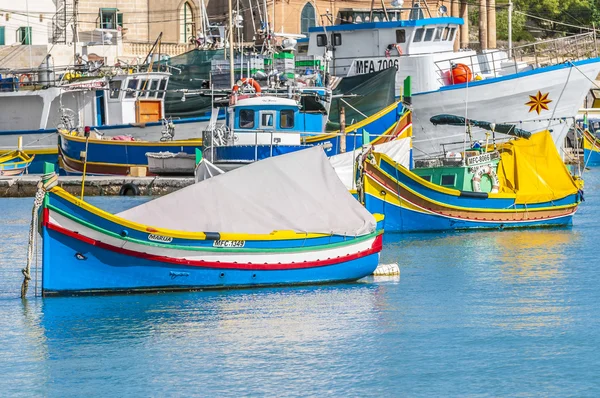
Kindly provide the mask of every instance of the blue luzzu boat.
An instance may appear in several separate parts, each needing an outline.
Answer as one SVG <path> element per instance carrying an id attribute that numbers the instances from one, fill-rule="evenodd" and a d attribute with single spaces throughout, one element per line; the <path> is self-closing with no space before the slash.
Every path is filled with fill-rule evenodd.
<path id="1" fill-rule="evenodd" d="M 324 131 L 328 117 L 326 109 L 316 107 L 312 109 L 302 105 L 301 101 L 290 98 L 283 98 L 270 95 L 242 96 L 236 99 L 235 95 L 228 109 L 226 125 L 205 131 L 203 137 L 204 146 L 203 155 L 213 164 L 226 171 L 263 159 L 319 145 L 325 149 L 327 156 L 333 156 L 345 151 L 350 152 L 360 148 L 365 144 L 375 144 L 390 141 L 400 136 L 408 130 L 412 124 L 411 116 L 399 100 L 361 121 L 347 126 L 343 134 L 340 130 L 328 132 Z"/>
<path id="2" fill-rule="evenodd" d="M 202 147 L 202 139 L 155 141 L 134 140 L 126 136 L 127 140 L 122 140 L 117 137 L 108 137 L 104 139 L 100 137 L 89 138 L 87 143 L 85 137 L 62 131 L 59 134 L 59 166 L 68 174 L 82 174 L 85 161 L 86 165 L 86 173 L 98 175 L 130 175 L 133 167 L 141 167 L 146 168 L 148 164 L 147 153 L 166 151 L 178 153 L 194 154 L 196 149 Z"/>
<path id="3" fill-rule="evenodd" d="M 375 151 L 363 157 L 358 195 L 369 212 L 385 214 L 384 229 L 389 232 L 408 232 L 439 231 L 478 228 L 507 228 L 569 225 L 579 205 L 583 200 L 582 181 L 572 177 L 559 155 L 548 131 L 531 135 L 530 139 L 520 138 L 500 144 L 494 149 L 492 145 L 474 148 L 442 158 L 418 162 L 417 167 L 410 169 L 400 164 L 388 155 Z"/>
<path id="4" fill-rule="evenodd" d="M 207 180 L 115 215 L 101 210 L 49 183 L 56 177 L 46 178 L 45 198 L 41 207 L 43 246 L 42 292 L 44 296 L 124 292 L 161 291 L 325 283 L 356 280 L 371 274 L 377 266 L 382 245 L 381 217 L 374 217 L 351 196 L 338 178 L 321 148 L 310 149 L 262 161 Z M 243 207 L 238 201 L 243 197 Z"/>

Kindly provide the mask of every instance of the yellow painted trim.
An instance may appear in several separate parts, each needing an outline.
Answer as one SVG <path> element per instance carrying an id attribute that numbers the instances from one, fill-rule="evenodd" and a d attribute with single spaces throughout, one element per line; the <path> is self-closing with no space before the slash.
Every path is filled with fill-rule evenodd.
<path id="1" fill-rule="evenodd" d="M 172 146 L 193 145 L 197 145 L 202 146 L 202 139 L 195 139 L 183 140 L 158 142 L 148 141 L 130 141 L 108 140 L 101 140 L 89 138 L 89 142 L 99 144 L 118 145 L 141 146 L 155 145 L 160 143 L 161 146 L 165 146 L 169 147 Z M 60 132 L 61 137 L 66 140 L 78 142 L 85 143 L 86 139 L 83 137 L 69 135 L 63 132 Z"/>
<path id="2" fill-rule="evenodd" d="M 598 140 L 591 141 L 593 140 L 587 135 L 590 133 L 584 133 L 584 149 L 586 149 L 595 152 L 600 152 L 600 143 L 598 143 Z"/>
<path id="3" fill-rule="evenodd" d="M 549 207 L 532 208 L 522 209 L 513 208 L 505 209 L 483 208 L 484 209 L 476 208 L 461 207 L 433 200 L 417 192 L 405 185 L 398 182 L 400 188 L 410 192 L 413 194 L 426 201 L 449 209 L 482 213 L 496 212 L 501 213 L 509 213 L 536 212 L 549 210 L 564 209 L 570 208 L 578 206 L 578 204 L 573 204 Z M 367 176 L 367 182 L 365 185 L 365 190 L 367 193 L 372 192 L 377 192 L 376 196 L 381 198 L 379 189 L 374 186 L 375 182 L 370 182 L 371 177 Z M 506 194 L 488 194 L 490 199 L 495 198 L 508 198 L 506 199 L 516 198 L 516 195 Z M 400 206 L 404 206 L 404 201 L 398 198 L 397 199 Z M 386 188 L 383 188 L 392 193 L 394 198 L 398 195 Z M 389 176 L 390 175 L 381 170 L 379 171 Z M 421 181 L 416 181 L 424 185 Z M 386 197 L 386 201 L 390 201 Z M 424 182 L 430 183 L 424 180 Z"/>
<path id="4" fill-rule="evenodd" d="M 34 149 L 28 149 L 23 151 L 29 155 L 51 155 L 58 154 L 58 150 L 57 146 L 52 148 Z"/>
<path id="5" fill-rule="evenodd" d="M 365 126 L 373 121 L 378 119 L 392 111 L 396 109 L 400 100 L 394 103 L 376 113 L 361 121 L 346 127 L 346 134 L 357 130 Z M 332 138 L 335 138 L 340 132 L 340 130 L 337 130 L 331 133 L 319 135 L 305 138 L 305 143 L 310 143 Z M 393 126 L 396 126 L 395 122 Z"/>
<path id="6" fill-rule="evenodd" d="M 131 229 L 146 233 L 150 233 L 177 238 L 195 240 L 206 240 L 206 236 L 204 232 L 191 232 L 159 228 L 143 224 L 130 221 L 102 210 L 81 200 L 70 194 L 60 187 L 53 187 L 50 192 L 54 193 L 61 198 L 89 212 L 107 220 Z M 220 240 L 289 240 L 324 237 L 331 236 L 328 234 L 306 233 L 297 233 L 293 231 L 274 231 L 269 234 L 253 234 L 231 233 L 220 233 Z"/>
<path id="7" fill-rule="evenodd" d="M 18 150 L 12 150 L 14 151 L 8 152 L 0 157 L 0 164 L 6 162 L 10 162 L 15 165 L 21 165 L 29 163 L 33 160 L 35 155 L 31 156 L 22 151 Z M 16 162 L 11 160 L 17 158 L 22 160 Z"/>

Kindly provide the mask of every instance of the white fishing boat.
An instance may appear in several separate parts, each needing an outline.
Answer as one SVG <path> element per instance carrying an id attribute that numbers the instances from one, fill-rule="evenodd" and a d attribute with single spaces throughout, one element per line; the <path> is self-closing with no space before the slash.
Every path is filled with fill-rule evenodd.
<path id="1" fill-rule="evenodd" d="M 327 55 L 330 72 L 336 76 L 353 76 L 393 67 L 397 69 L 396 88 L 399 95 L 404 79 L 412 75 L 412 101 L 414 109 L 414 154 L 416 158 L 440 154 L 451 149 L 453 145 L 461 149 L 465 139 L 465 127 L 445 126 L 434 128 L 429 118 L 439 114 L 451 114 L 498 123 L 516 123 L 518 127 L 533 132 L 549 130 L 557 147 L 562 148 L 570 125 L 600 70 L 600 60 L 597 56 L 594 32 L 513 48 L 511 54 L 501 50 L 486 50 L 479 52 L 468 50 L 454 51 L 454 43 L 459 27 L 464 21 L 460 18 L 443 16 L 425 18 L 422 12 L 411 12 L 409 17 L 414 19 L 379 22 L 362 22 L 355 18 L 352 23 L 309 28 L 308 56 Z M 473 129 L 474 140 L 486 140 L 485 130 Z"/>
<path id="2" fill-rule="evenodd" d="M 40 172 L 43 161 L 55 162 L 58 154 L 58 129 L 70 131 L 90 125 L 91 130 L 106 136 L 127 136 L 137 141 L 158 142 L 162 140 L 188 140 L 199 136 L 210 120 L 211 116 L 169 120 L 168 137 L 164 128 L 166 117 L 164 107 L 164 98 L 167 90 L 170 74 L 165 72 L 138 72 L 117 75 L 110 77 L 98 77 L 82 78 L 48 87 L 37 84 L 33 80 L 23 84 L 16 78 L 7 78 L 2 81 L 4 90 L 0 92 L 0 151 L 14 150 L 14 144 L 19 136 L 23 137 L 24 150 L 28 153 L 36 155 L 36 160 L 30 169 L 31 172 Z"/>

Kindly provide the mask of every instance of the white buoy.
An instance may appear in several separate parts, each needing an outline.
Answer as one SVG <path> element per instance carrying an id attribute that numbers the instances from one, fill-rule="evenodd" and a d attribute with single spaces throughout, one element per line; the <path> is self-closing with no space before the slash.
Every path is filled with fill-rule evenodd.
<path id="1" fill-rule="evenodd" d="M 374 276 L 393 276 L 400 275 L 400 271 L 399 266 L 397 263 L 391 263 L 389 264 L 380 264 L 373 273 Z"/>

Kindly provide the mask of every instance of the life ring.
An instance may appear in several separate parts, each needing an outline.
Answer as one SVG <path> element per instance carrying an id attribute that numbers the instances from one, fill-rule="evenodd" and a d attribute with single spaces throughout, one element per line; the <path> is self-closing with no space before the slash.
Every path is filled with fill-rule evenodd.
<path id="1" fill-rule="evenodd" d="M 262 89 L 260 85 L 255 79 L 251 78 L 242 78 L 241 81 L 242 84 L 246 84 L 251 85 L 254 89 L 257 95 L 260 95 Z M 240 89 L 240 85 L 236 84 L 235 84 L 232 89 L 232 93 L 237 93 Z"/>
<path id="2" fill-rule="evenodd" d="M 119 194 L 121 196 L 136 196 L 140 195 L 140 190 L 138 186 L 136 184 L 132 183 L 126 183 L 125 185 L 124 183 L 120 189 Z"/>
<path id="3" fill-rule="evenodd" d="M 488 175 L 488 176 L 492 182 L 492 188 L 490 193 L 499 193 L 499 180 L 496 173 L 494 169 L 488 165 L 480 167 L 476 170 L 472 179 L 473 192 L 481 192 L 481 186 L 480 188 L 481 179 L 483 175 Z"/>
<path id="4" fill-rule="evenodd" d="M 22 85 L 25 83 L 30 83 L 32 82 L 32 78 L 31 74 L 20 74 L 18 78 L 20 84 Z"/>
<path id="5" fill-rule="evenodd" d="M 395 47 L 398 53 L 398 55 L 401 55 L 399 56 L 403 55 L 402 49 L 400 44 L 396 44 Z"/>

